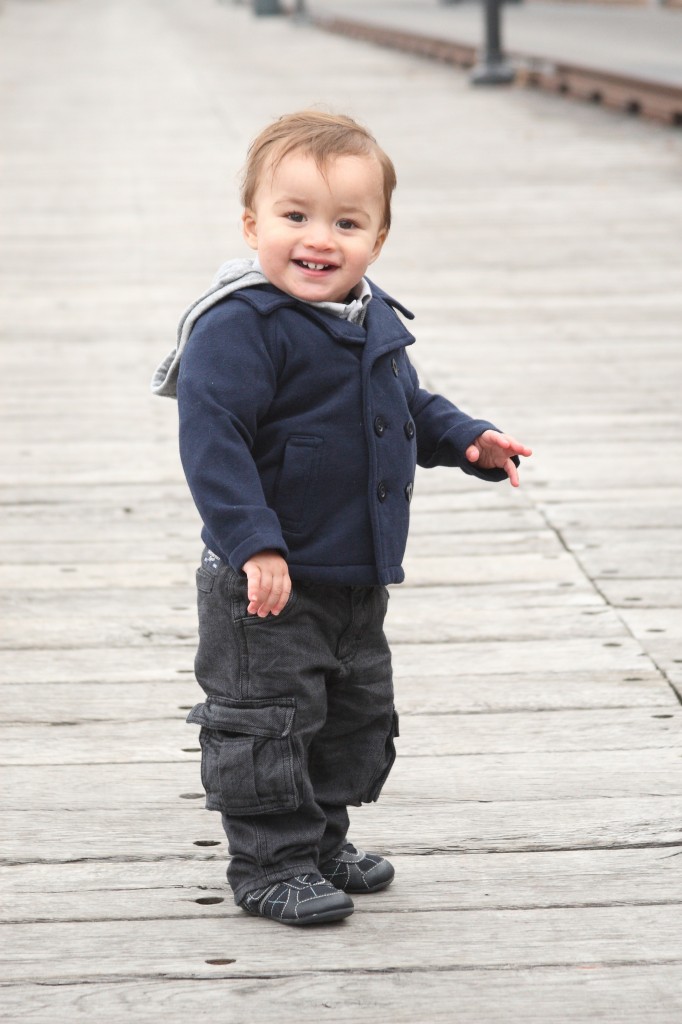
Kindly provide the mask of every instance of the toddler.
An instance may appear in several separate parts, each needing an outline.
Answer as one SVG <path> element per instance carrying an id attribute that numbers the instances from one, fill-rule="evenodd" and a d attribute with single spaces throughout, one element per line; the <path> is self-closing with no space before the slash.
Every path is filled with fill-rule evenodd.
<path id="1" fill-rule="evenodd" d="M 352 895 L 379 891 L 391 883 L 395 869 L 383 856 L 358 849 L 348 837 L 348 807 L 377 800 L 394 761 L 398 721 L 394 706 L 390 653 L 383 630 L 389 584 L 400 583 L 416 466 L 456 466 L 483 479 L 518 481 L 518 458 L 532 452 L 485 420 L 471 418 L 445 398 L 422 389 L 406 352 L 414 340 L 395 311 L 412 320 L 412 313 L 364 276 L 388 238 L 395 177 L 394 165 L 366 129 L 348 117 L 305 111 L 285 116 L 263 130 L 250 147 L 242 188 L 244 238 L 257 256 L 225 263 L 212 286 L 182 317 L 177 346 L 155 373 L 153 391 L 178 398 L 182 465 L 203 523 L 204 550 L 197 574 L 199 645 L 194 669 L 207 698 L 192 710 L 187 721 L 200 724 L 201 770 L 207 808 L 221 812 L 231 856 L 227 874 L 237 904 L 249 913 L 294 926 L 333 921 L 353 913 Z"/>

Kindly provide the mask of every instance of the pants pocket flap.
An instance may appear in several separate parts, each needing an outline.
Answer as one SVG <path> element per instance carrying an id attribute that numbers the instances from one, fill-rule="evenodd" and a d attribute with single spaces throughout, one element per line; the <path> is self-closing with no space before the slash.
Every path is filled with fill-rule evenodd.
<path id="1" fill-rule="evenodd" d="M 283 738 L 289 735 L 292 727 L 295 713 L 295 700 L 291 698 L 280 698 L 236 701 L 220 697 L 208 697 L 205 703 L 197 704 L 188 715 L 186 721 L 210 729 L 233 734 L 274 738 Z"/>

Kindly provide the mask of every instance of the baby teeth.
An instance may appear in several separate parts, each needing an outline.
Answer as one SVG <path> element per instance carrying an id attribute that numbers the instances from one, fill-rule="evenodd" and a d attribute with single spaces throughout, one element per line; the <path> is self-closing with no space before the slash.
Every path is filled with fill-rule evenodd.
<path id="1" fill-rule="evenodd" d="M 326 264 L 322 264 L 312 263 L 304 261 L 300 261 L 303 265 L 309 269 L 318 270 L 322 270 L 326 268 Z"/>

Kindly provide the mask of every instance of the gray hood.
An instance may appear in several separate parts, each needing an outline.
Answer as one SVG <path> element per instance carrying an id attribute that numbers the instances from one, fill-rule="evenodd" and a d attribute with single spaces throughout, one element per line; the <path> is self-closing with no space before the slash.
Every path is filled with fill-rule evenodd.
<path id="1" fill-rule="evenodd" d="M 186 309 L 181 318 L 178 327 L 176 347 L 171 351 L 155 371 L 151 383 L 151 391 L 156 395 L 166 397 L 176 397 L 176 387 L 181 355 L 193 328 L 199 317 L 210 308 L 237 290 L 253 286 L 268 284 L 268 280 L 259 269 L 254 268 L 254 260 L 247 258 L 229 260 L 220 267 L 210 288 L 205 292 Z"/>

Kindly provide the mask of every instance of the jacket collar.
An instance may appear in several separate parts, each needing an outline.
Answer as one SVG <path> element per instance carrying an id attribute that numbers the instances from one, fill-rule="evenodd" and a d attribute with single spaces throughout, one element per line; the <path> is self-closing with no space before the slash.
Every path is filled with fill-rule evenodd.
<path id="1" fill-rule="evenodd" d="M 237 297 L 250 305 L 263 315 L 267 316 L 281 308 L 295 308 L 324 329 L 332 338 L 343 343 L 367 346 L 372 351 L 367 353 L 371 360 L 398 346 L 412 344 L 415 339 L 391 310 L 395 308 L 408 318 L 413 319 L 413 314 L 381 289 L 371 283 L 372 299 L 367 308 L 367 316 L 363 326 L 332 315 L 310 304 L 301 302 L 270 284 L 240 290 Z"/>
<path id="2" fill-rule="evenodd" d="M 282 291 L 272 284 L 263 284 L 247 289 L 240 289 L 239 297 L 250 304 L 264 315 L 268 315 L 278 309 L 288 306 L 302 306 L 308 309 L 316 309 L 311 304 L 301 303 L 294 297 Z M 409 320 L 414 319 L 414 314 L 403 305 L 378 286 L 372 282 L 368 281 L 372 294 L 372 298 L 380 300 L 389 306 L 397 310 Z"/>

